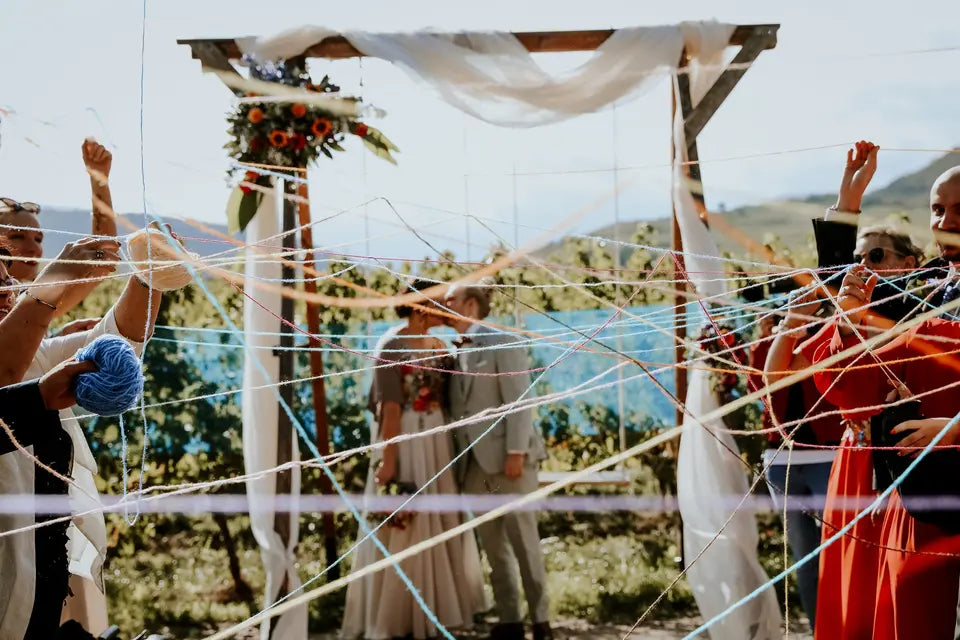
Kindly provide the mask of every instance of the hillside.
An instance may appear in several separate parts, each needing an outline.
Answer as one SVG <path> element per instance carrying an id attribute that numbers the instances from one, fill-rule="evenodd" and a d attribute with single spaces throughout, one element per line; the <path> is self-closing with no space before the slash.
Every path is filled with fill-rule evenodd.
<path id="1" fill-rule="evenodd" d="M 960 163 L 960 156 L 947 153 L 920 170 L 897 178 L 888 185 L 879 189 L 868 191 L 864 199 L 864 223 L 871 224 L 900 220 L 905 216 L 915 240 L 922 245 L 929 241 L 928 224 L 929 189 L 935 178 L 945 170 Z M 721 214 L 729 224 L 759 242 L 768 242 L 775 236 L 783 246 L 799 248 L 813 244 L 810 218 L 821 215 L 836 199 L 836 194 L 811 195 L 801 200 L 782 200 L 737 208 Z M 629 239 L 636 229 L 638 223 L 650 224 L 656 232 L 658 245 L 669 246 L 671 223 L 669 216 L 653 220 L 621 222 L 619 232 L 620 239 Z M 721 250 L 741 256 L 745 250 L 734 240 L 718 233 L 716 237 Z M 615 237 L 614 225 L 606 225 L 587 234 L 608 238 Z M 557 247 L 553 243 L 539 253 L 546 255 Z"/>
<path id="2" fill-rule="evenodd" d="M 55 257 L 66 243 L 90 232 L 91 217 L 89 209 L 70 209 L 44 206 L 41 211 L 42 225 L 47 229 L 44 239 L 44 257 Z M 202 255 L 223 251 L 228 248 L 221 240 L 194 227 L 180 220 L 169 220 L 175 232 L 184 237 L 188 249 Z M 135 227 L 143 228 L 143 214 L 123 214 Z M 208 226 L 226 234 L 226 225 L 210 224 Z M 126 227 L 122 224 L 119 229 L 120 234 L 126 233 Z"/>

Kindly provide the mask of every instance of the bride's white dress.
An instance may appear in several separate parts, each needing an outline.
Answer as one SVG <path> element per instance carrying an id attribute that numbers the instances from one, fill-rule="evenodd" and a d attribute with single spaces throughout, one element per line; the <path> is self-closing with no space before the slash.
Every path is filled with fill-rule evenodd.
<path id="1" fill-rule="evenodd" d="M 474 534 L 469 532 L 427 550 L 400 563 L 402 569 L 410 579 L 430 609 L 445 627 L 456 629 L 472 626 L 474 614 L 488 609 L 478 548 Z M 392 567 L 349 583 L 341 636 L 351 639 L 387 640 L 412 634 L 417 639 L 439 637 L 438 633 Z M 445 424 L 442 398 L 432 397 L 414 404 L 419 394 L 419 379 L 411 386 L 411 379 L 418 369 L 402 365 L 403 361 L 428 357 L 430 352 L 404 352 L 406 340 L 393 331 L 383 338 L 376 352 L 397 361 L 396 365 L 378 369 L 371 394 L 372 406 L 384 401 L 397 401 L 402 405 L 401 432 L 405 434 L 420 432 Z M 453 459 L 452 439 L 448 431 L 397 443 L 397 481 L 425 488 L 423 494 L 458 494 L 458 488 L 451 468 L 430 483 L 430 480 Z M 376 534 L 389 553 L 393 554 L 459 525 L 463 520 L 463 514 L 452 512 L 439 513 L 421 512 L 415 514 L 405 528 L 383 526 Z M 354 553 L 354 568 L 365 566 L 384 557 L 371 540 L 365 540 Z M 374 455 L 365 487 L 368 494 L 376 494 L 374 477 L 379 455 Z M 371 528 L 377 524 L 369 520 Z"/>

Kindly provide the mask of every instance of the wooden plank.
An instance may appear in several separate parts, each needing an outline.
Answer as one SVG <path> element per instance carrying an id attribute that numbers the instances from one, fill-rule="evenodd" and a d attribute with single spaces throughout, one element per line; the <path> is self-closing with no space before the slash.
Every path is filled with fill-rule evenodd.
<path id="1" fill-rule="evenodd" d="M 240 74 L 230 61 L 221 48 L 214 41 L 194 41 L 190 43 L 192 54 L 192 58 L 200 60 L 204 71 L 216 71 L 239 76 Z"/>
<path id="2" fill-rule="evenodd" d="M 726 70 L 706 93 L 697 106 L 684 120 L 685 134 L 688 146 L 695 144 L 698 135 L 749 68 L 749 63 L 753 62 L 763 50 L 775 48 L 778 25 L 765 25 L 756 27 L 753 33 L 746 39 L 741 49 L 731 62 L 731 69 Z M 745 65 L 738 69 L 736 65 Z"/>
<path id="3" fill-rule="evenodd" d="M 555 31 L 535 32 L 518 32 L 514 34 L 527 50 L 534 53 L 549 52 L 587 51 L 596 49 L 612 35 L 613 29 L 596 30 Z M 307 48 L 303 54 L 309 57 L 339 59 L 364 57 L 364 54 L 351 45 L 344 36 L 331 36 Z M 192 50 L 194 44 L 200 42 L 210 43 L 218 47 L 228 59 L 239 59 L 242 55 L 234 39 L 180 39 L 177 44 L 191 45 Z M 730 41 L 731 46 L 743 45 L 756 30 L 761 28 L 770 29 L 775 33 L 779 25 L 742 25 L 736 27 Z M 768 48 L 775 46 L 774 39 Z M 197 57 L 195 48 L 193 57 Z"/>
<path id="4" fill-rule="evenodd" d="M 309 356 L 315 425 L 315 442 L 320 456 L 327 456 L 330 452 L 330 443 L 326 399 L 322 353 L 320 349 L 323 345 L 316 337 L 320 332 L 319 307 L 316 303 L 306 302 L 307 327 L 310 334 L 309 345 L 313 350 L 309 352 Z M 301 247 L 304 251 L 303 263 L 305 268 L 316 269 L 312 232 L 308 185 L 300 182 L 298 190 L 301 200 L 298 207 Z M 334 513 L 324 512 L 321 517 L 324 536 L 325 555 L 328 566 L 332 565 L 338 557 Z M 319 480 L 321 495 L 333 495 L 332 483 L 326 473 L 321 472 Z M 307 293 L 316 294 L 318 290 L 316 280 L 308 277 L 304 282 L 304 288 Z M 331 566 L 328 575 L 329 582 L 340 578 L 340 565 Z"/>

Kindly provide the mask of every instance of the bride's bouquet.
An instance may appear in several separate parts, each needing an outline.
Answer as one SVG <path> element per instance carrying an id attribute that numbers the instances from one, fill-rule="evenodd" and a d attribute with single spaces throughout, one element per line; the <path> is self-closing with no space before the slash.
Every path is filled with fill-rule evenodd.
<path id="1" fill-rule="evenodd" d="M 404 530 L 408 527 L 416 516 L 416 512 L 410 511 L 400 511 L 391 517 L 392 510 L 380 511 L 369 513 L 367 518 L 371 523 L 378 525 L 386 521 L 386 526 L 394 529 Z M 384 486 L 378 487 L 378 496 L 388 496 L 403 497 L 413 495 L 417 490 L 416 484 L 406 482 L 402 482 L 392 481 Z"/>

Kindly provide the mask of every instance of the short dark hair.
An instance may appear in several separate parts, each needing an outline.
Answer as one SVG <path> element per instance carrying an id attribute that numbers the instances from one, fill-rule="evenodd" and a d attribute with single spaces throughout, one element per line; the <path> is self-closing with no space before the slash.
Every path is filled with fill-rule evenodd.
<path id="1" fill-rule="evenodd" d="M 465 299 L 472 299 L 477 302 L 479 319 L 484 319 L 489 315 L 491 308 L 491 300 L 494 282 L 491 278 L 485 278 L 474 284 L 465 285 L 463 288 L 463 294 Z"/>
<path id="2" fill-rule="evenodd" d="M 406 291 L 402 290 L 398 293 L 401 295 L 415 291 L 422 291 L 437 285 L 436 282 L 420 278 L 406 284 Z M 413 306 L 409 304 L 397 305 L 395 309 L 397 316 L 401 318 L 407 318 L 411 316 L 414 310 Z M 429 303 L 427 299 L 422 299 L 414 304 L 421 304 Z"/>

